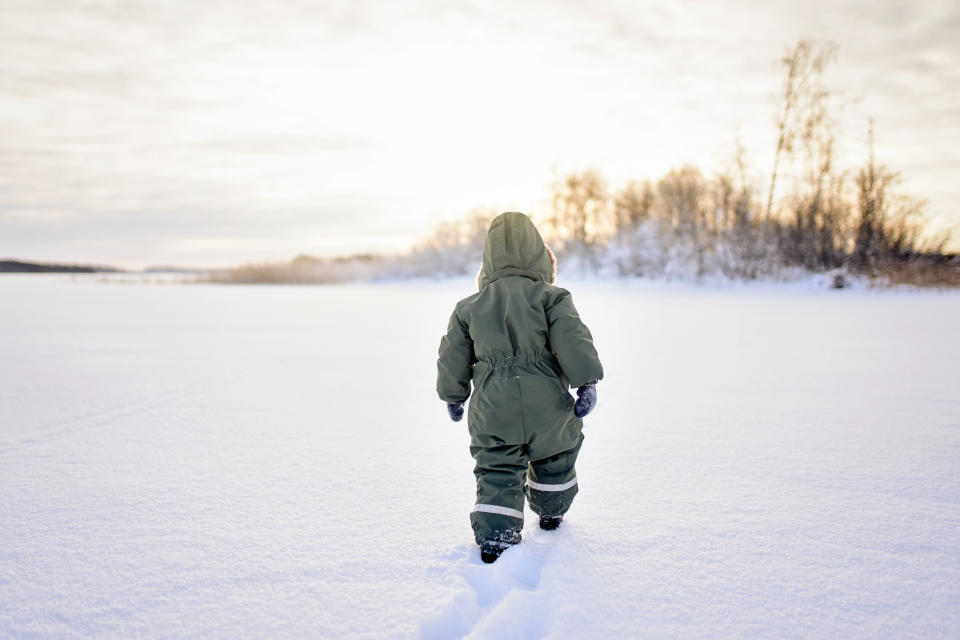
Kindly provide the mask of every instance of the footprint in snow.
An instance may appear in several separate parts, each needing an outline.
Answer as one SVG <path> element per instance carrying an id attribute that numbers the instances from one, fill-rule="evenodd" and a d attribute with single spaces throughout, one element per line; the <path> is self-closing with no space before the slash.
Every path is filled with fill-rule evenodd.
<path id="1" fill-rule="evenodd" d="M 496 562 L 489 565 L 482 562 L 476 545 L 461 545 L 441 557 L 456 567 L 451 573 L 459 576 L 467 588 L 457 592 L 439 614 L 421 625 L 421 636 L 424 640 L 444 638 L 464 638 L 514 590 L 534 591 L 539 586 L 541 571 L 552 553 L 553 541 L 527 538 L 523 543 L 506 550 Z"/>

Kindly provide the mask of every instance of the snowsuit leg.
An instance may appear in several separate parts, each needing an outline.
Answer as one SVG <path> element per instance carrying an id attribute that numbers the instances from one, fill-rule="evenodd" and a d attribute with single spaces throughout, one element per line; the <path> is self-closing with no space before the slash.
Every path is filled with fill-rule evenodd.
<path id="1" fill-rule="evenodd" d="M 565 514 L 570 507 L 578 489 L 575 468 L 575 462 L 583 441 L 583 436 L 581 433 L 578 443 L 571 449 L 541 460 L 531 461 L 529 465 L 526 491 L 532 511 L 542 516 L 559 516 Z"/>
<path id="2" fill-rule="evenodd" d="M 523 445 L 503 445 L 492 447 L 471 446 L 470 451 L 476 462 L 474 472 L 477 483 L 477 503 L 470 516 L 471 524 L 478 544 L 488 541 L 498 541 L 507 545 L 520 543 L 523 523 L 524 493 L 524 479 L 527 471 L 528 459 Z"/>

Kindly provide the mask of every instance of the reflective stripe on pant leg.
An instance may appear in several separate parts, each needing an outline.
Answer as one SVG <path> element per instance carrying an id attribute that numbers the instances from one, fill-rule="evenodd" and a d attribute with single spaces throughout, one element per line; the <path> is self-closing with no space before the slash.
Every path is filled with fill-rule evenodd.
<path id="1" fill-rule="evenodd" d="M 569 509 L 578 490 L 578 485 L 574 483 L 567 488 L 562 490 L 540 490 L 528 484 L 526 491 L 532 511 L 542 516 L 557 516 L 564 515 Z"/>
<path id="2" fill-rule="evenodd" d="M 581 435 L 580 441 L 571 449 L 545 459 L 532 461 L 529 466 L 526 487 L 526 493 L 533 511 L 542 516 L 558 516 L 566 513 L 578 491 L 578 483 L 574 465 L 583 440 Z"/>
<path id="3" fill-rule="evenodd" d="M 509 544 L 520 542 L 523 523 L 524 489 L 523 484 L 528 462 L 523 446 L 518 445 L 503 445 L 496 447 L 483 447 L 471 446 L 471 453 L 477 463 L 474 471 L 477 481 L 477 505 L 471 510 L 470 519 L 477 543 L 493 540 Z"/>
<path id="4" fill-rule="evenodd" d="M 561 484 L 553 484 L 539 483 L 528 479 L 526 483 L 528 487 L 541 491 L 552 492 L 557 492 L 564 491 L 578 484 L 575 476 L 572 480 Z"/>
<path id="5" fill-rule="evenodd" d="M 501 506 L 484 504 L 476 504 L 472 512 L 483 512 L 509 516 L 523 520 L 523 512 L 519 510 Z"/>

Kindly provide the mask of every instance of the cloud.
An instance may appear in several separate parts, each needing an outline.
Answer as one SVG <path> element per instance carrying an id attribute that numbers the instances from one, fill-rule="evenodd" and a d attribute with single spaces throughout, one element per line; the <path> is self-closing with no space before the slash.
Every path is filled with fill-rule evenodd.
<path id="1" fill-rule="evenodd" d="M 72 240 L 97 240 L 106 260 L 134 242 L 158 252 L 202 246 L 251 247 L 229 239 L 259 237 L 286 250 L 297 229 L 330 249 L 338 236 L 353 250 L 357 238 L 369 237 L 372 247 L 425 233 L 431 221 L 485 205 L 538 206 L 552 172 L 595 166 L 615 182 L 657 176 L 671 166 L 694 161 L 710 171 L 731 148 L 737 130 L 759 168 L 772 154 L 772 107 L 780 76 L 775 59 L 801 35 L 838 40 L 841 56 L 829 78 L 852 105 L 841 115 L 849 158 L 862 152 L 867 117 L 875 117 L 879 153 L 930 193 L 932 210 L 954 210 L 960 187 L 943 188 L 942 181 L 960 168 L 954 149 L 960 148 L 960 65 L 959 10 L 955 3 L 851 2 L 802 4 L 753 0 L 680 4 L 610 0 L 603 2 L 331 2 L 173 2 L 6 3 L 0 26 L 0 92 L 0 253 L 62 252 L 69 255 Z M 177 243 L 178 237 L 206 240 Z M 149 261 L 170 261 L 158 253 Z"/>

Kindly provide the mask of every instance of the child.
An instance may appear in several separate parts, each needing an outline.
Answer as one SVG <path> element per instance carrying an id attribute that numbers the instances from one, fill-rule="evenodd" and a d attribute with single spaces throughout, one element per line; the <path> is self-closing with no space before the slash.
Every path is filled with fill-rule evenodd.
<path id="1" fill-rule="evenodd" d="M 493 563 L 507 547 L 520 542 L 525 494 L 533 511 L 540 515 L 541 529 L 556 529 L 578 490 L 574 466 L 583 439 L 581 419 L 597 404 L 595 385 L 604 374 L 589 331 L 580 319 L 568 291 L 555 286 L 556 261 L 532 222 L 523 213 L 507 212 L 494 219 L 487 234 L 478 281 L 479 291 L 457 303 L 439 349 L 437 390 L 453 421 L 462 420 L 464 404 L 474 388 L 468 414 L 471 454 L 476 461 L 477 502 L 471 514 L 471 523 L 484 562 Z M 568 387 L 577 387 L 578 401 L 572 400 Z"/>

